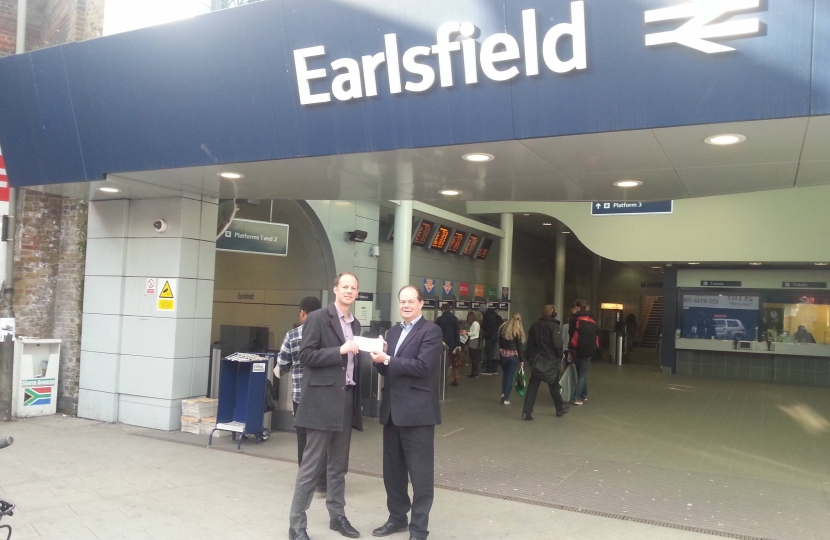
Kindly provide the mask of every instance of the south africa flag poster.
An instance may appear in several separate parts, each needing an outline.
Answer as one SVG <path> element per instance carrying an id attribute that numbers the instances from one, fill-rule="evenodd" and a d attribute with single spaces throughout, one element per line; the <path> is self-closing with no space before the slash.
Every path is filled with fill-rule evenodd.
<path id="1" fill-rule="evenodd" d="M 25 388 L 25 397 L 23 405 L 26 406 L 42 406 L 51 404 L 53 387 L 49 386 L 43 386 L 39 387 L 35 387 Z"/>

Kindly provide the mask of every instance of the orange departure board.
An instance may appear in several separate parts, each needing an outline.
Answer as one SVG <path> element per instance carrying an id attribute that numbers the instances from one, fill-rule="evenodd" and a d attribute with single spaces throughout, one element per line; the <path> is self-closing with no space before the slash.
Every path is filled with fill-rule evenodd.
<path id="1" fill-rule="evenodd" d="M 449 238 L 450 232 L 451 232 L 449 228 L 443 226 L 439 226 L 435 238 L 430 248 L 438 250 L 443 250 Z"/>
<path id="2" fill-rule="evenodd" d="M 476 256 L 477 259 L 484 260 L 488 255 L 494 239 L 486 238 L 483 243 L 481 248 Z"/>
<path id="3" fill-rule="evenodd" d="M 413 241 L 413 245 L 420 246 L 425 246 L 429 238 L 434 226 L 434 223 L 424 220 L 423 220 L 420 225 L 416 233 Z"/>
<path id="4" fill-rule="evenodd" d="M 461 249 L 464 237 L 465 237 L 466 233 L 459 231 L 455 231 L 450 240 L 449 245 L 447 249 L 447 253 L 457 253 Z"/>
<path id="5" fill-rule="evenodd" d="M 474 255 L 479 239 L 476 235 L 470 235 L 470 236 L 464 248 L 463 255 Z"/>

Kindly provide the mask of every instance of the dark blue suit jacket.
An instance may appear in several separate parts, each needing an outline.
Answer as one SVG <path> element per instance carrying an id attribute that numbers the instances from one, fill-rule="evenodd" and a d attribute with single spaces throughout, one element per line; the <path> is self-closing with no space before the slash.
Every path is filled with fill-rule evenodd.
<path id="1" fill-rule="evenodd" d="M 410 331 L 396 353 L 395 348 L 400 337 L 402 329 L 398 323 L 387 332 L 388 354 L 392 357 L 388 365 L 375 363 L 376 370 L 385 377 L 380 410 L 380 423 L 387 424 L 391 415 L 394 424 L 401 427 L 435 425 L 441 423 L 438 389 L 440 360 L 443 350 L 443 341 L 441 329 L 433 323 L 421 318 Z"/>

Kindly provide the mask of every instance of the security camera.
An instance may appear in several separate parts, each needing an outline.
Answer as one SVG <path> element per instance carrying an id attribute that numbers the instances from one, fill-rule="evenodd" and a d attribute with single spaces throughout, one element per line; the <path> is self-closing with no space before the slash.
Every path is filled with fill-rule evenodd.
<path id="1" fill-rule="evenodd" d="M 369 253 L 370 257 L 377 258 L 380 256 L 380 252 L 379 247 L 378 245 L 372 245 L 371 244 Z"/>
<path id="2" fill-rule="evenodd" d="M 161 233 L 167 230 L 167 222 L 164 220 L 160 219 L 153 222 L 153 226 L 156 231 L 157 232 Z"/>

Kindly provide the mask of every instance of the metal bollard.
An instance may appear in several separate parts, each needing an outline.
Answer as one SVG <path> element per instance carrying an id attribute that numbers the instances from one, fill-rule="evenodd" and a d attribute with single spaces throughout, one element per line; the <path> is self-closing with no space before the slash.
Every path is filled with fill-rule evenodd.
<path id="1" fill-rule="evenodd" d="M 624 350 L 625 338 L 624 334 L 618 334 L 616 338 L 616 365 L 621 366 L 623 363 L 623 356 Z"/>

